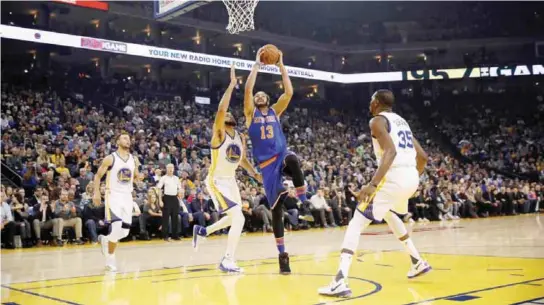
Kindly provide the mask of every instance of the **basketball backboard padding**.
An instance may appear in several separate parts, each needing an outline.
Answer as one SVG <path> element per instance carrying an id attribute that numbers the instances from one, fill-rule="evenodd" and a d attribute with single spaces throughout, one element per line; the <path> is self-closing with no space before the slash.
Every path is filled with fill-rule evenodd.
<path id="1" fill-rule="evenodd" d="M 205 5 L 211 2 L 212 0 L 197 1 L 191 0 L 154 0 L 154 16 L 156 20 L 162 21 L 166 21 L 178 16 L 186 13 L 201 6 Z"/>

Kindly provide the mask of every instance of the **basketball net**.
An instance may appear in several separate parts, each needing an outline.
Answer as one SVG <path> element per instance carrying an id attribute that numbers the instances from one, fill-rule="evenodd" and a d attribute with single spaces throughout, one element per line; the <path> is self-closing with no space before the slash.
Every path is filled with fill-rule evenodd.
<path id="1" fill-rule="evenodd" d="M 254 30 L 254 11 L 256 7 L 259 0 L 222 0 L 226 7 L 229 15 L 229 22 L 226 28 L 230 34 L 237 34 L 241 32 L 246 31 Z"/>

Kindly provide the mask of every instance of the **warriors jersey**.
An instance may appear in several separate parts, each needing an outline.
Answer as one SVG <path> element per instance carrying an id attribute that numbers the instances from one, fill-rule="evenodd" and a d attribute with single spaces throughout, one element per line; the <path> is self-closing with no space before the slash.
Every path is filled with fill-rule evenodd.
<path id="1" fill-rule="evenodd" d="M 240 135 L 236 130 L 233 138 L 226 131 L 225 134 L 223 143 L 217 147 L 212 147 L 212 158 L 211 165 L 208 177 L 234 177 L 236 169 L 238 168 L 244 153 L 243 143 Z"/>
<path id="2" fill-rule="evenodd" d="M 416 167 L 416 151 L 413 144 L 413 136 L 410 127 L 406 121 L 396 113 L 390 112 L 382 112 L 377 115 L 384 117 L 388 122 L 388 130 L 396 149 L 397 154 L 390 168 L 399 167 Z M 383 150 L 376 139 L 372 138 L 374 153 L 378 163 L 379 163 L 383 155 Z"/>
<path id="3" fill-rule="evenodd" d="M 106 187 L 108 191 L 127 193 L 131 193 L 133 189 L 134 172 L 136 164 L 133 155 L 129 154 L 127 159 L 123 159 L 117 152 L 112 153 L 113 159 L 113 163 L 110 167 L 106 179 Z"/>

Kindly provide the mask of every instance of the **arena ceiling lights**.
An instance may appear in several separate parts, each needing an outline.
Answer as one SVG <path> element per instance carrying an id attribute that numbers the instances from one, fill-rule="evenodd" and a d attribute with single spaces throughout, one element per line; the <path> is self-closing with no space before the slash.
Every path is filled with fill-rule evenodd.
<path id="1" fill-rule="evenodd" d="M 227 68 L 234 62 L 236 69 L 250 71 L 254 62 L 237 58 L 224 57 L 201 53 L 191 52 L 151 46 L 72 35 L 4 25 L 0 25 L 0 37 L 5 38 L 32 42 L 49 44 L 108 52 L 173 61 Z M 360 83 L 429 80 L 500 77 L 510 77 L 528 75 L 544 75 L 544 66 L 537 64 L 532 65 L 500 66 L 475 67 L 469 68 L 424 70 L 345 74 L 287 66 L 288 71 L 290 76 L 300 78 L 347 84 Z M 280 75 L 279 69 L 275 66 L 263 66 L 260 72 Z"/>

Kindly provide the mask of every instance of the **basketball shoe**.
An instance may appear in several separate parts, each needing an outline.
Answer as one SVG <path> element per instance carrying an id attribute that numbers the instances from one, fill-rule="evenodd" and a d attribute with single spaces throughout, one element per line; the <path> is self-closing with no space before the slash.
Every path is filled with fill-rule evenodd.
<path id="1" fill-rule="evenodd" d="M 219 266 L 219 269 L 224 272 L 229 273 L 242 273 L 243 271 L 243 269 L 238 266 L 237 265 L 232 259 L 224 256 Z"/>
<path id="2" fill-rule="evenodd" d="M 98 240 L 101 246 L 102 253 L 106 260 L 105 270 L 112 272 L 116 272 L 117 270 L 115 258 L 115 254 L 109 254 L 108 251 L 108 241 L 107 237 L 103 235 L 98 235 Z"/>
<path id="3" fill-rule="evenodd" d="M 420 259 L 417 263 L 412 265 L 407 275 L 407 277 L 411 279 L 424 274 L 432 270 L 432 268 L 427 262 L 422 259 Z"/>
<path id="4" fill-rule="evenodd" d="M 291 273 L 291 271 L 289 263 L 289 257 L 288 253 L 284 252 L 279 254 L 279 258 L 280 274 L 285 275 L 287 275 Z"/>
<path id="5" fill-rule="evenodd" d="M 332 281 L 329 285 L 318 289 L 318 293 L 321 295 L 331 296 L 336 297 L 344 297 L 346 298 L 351 296 L 352 292 L 343 278 L 338 281 L 337 282 L 334 278 Z"/>

